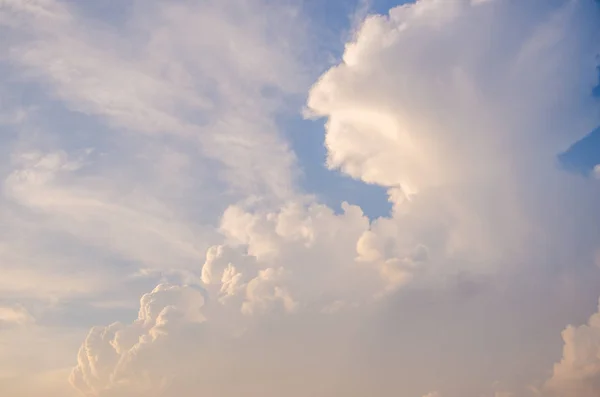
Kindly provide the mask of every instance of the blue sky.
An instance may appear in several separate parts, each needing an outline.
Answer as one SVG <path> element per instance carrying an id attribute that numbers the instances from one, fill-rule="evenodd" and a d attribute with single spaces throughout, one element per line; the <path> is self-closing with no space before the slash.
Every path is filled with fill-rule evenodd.
<path id="1" fill-rule="evenodd" d="M 562 164 L 569 170 L 583 174 L 584 176 L 588 176 L 593 170 L 596 165 L 600 163 L 600 126 L 598 128 L 592 131 L 583 139 L 573 144 L 573 146 L 563 154 L 561 154 L 559 158 Z M 592 95 L 600 100 L 600 82 L 592 91 Z M 600 79 L 600 67 L 599 70 L 599 81 Z"/>

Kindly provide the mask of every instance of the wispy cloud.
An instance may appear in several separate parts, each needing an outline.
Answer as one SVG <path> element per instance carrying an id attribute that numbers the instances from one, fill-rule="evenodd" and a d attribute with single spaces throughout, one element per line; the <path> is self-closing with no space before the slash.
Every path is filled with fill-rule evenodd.
<path id="1" fill-rule="evenodd" d="M 123 32 L 111 30 L 97 21 L 87 21 L 74 10 L 59 2 L 11 2 L 3 7 L 3 19 L 17 38 L 7 46 L 10 62 L 20 69 L 21 78 L 45 84 L 53 95 L 73 110 L 101 117 L 108 125 L 133 132 L 173 135 L 201 155 L 223 165 L 222 177 L 233 183 L 232 187 L 252 192 L 268 189 L 278 195 L 289 191 L 293 170 L 294 156 L 279 136 L 271 115 L 280 105 L 283 96 L 297 92 L 308 82 L 293 61 L 296 57 L 292 26 L 295 22 L 293 13 L 285 7 L 274 7 L 268 20 L 244 17 L 260 8 L 260 2 L 231 3 L 227 2 L 206 2 L 195 5 L 149 3 L 136 5 L 136 13 Z M 275 38 L 268 33 L 274 29 L 281 33 Z"/>
<path id="2" fill-rule="evenodd" d="M 34 322 L 34 319 L 28 311 L 24 308 L 20 306 L 0 306 L 0 322 L 10 324 L 23 325 Z"/>

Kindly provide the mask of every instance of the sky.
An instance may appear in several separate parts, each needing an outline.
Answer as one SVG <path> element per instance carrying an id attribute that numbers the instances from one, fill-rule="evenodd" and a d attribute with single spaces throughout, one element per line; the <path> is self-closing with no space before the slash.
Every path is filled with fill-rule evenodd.
<path id="1" fill-rule="evenodd" d="M 0 0 L 0 395 L 10 397 L 158 397 L 235 396 L 288 397 L 598 397 L 600 391 L 600 5 L 595 0 L 331 0 Z"/>

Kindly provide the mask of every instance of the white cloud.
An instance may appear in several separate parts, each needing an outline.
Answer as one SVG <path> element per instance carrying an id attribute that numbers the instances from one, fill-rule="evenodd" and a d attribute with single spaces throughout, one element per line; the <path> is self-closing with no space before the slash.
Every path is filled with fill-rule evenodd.
<path id="1" fill-rule="evenodd" d="M 590 121 L 590 104 L 576 111 L 567 101 L 582 102 L 582 89 L 593 86 L 596 76 L 593 67 L 596 44 L 585 39 L 589 34 L 598 34 L 589 14 L 593 14 L 595 5 L 585 1 L 530 7 L 501 1 L 473 5 L 467 0 L 444 2 L 426 0 L 392 9 L 388 16 L 371 16 L 366 19 L 353 42 L 347 44 L 342 63 L 328 71 L 311 90 L 308 105 L 314 115 L 327 117 L 328 165 L 366 182 L 404 189 L 408 193 L 429 188 L 475 182 L 504 182 L 506 178 L 514 178 L 507 164 L 508 159 L 520 170 L 535 161 L 545 161 L 590 130 L 576 118 Z M 510 20 L 512 34 L 502 34 L 508 14 L 519 16 Z M 585 75 L 563 73 L 582 69 L 582 62 L 589 66 Z M 557 52 L 565 53 L 565 57 L 556 57 Z"/>
<path id="2" fill-rule="evenodd" d="M 600 392 L 600 313 L 596 313 L 589 318 L 588 324 L 577 326 L 568 326 L 562 333 L 564 344 L 562 358 L 554 367 L 553 374 L 546 384 L 547 389 L 559 396 L 572 397 L 590 397 L 597 396 Z"/>
<path id="3" fill-rule="evenodd" d="M 138 319 L 128 326 L 116 323 L 106 327 L 97 327 L 91 330 L 78 354 L 78 365 L 73 371 L 70 378 L 72 385 L 86 394 L 97 395 L 105 395 L 113 388 L 115 393 L 128 392 L 132 395 L 156 395 L 169 379 L 168 374 L 177 375 L 176 371 L 184 366 L 179 361 L 182 350 L 171 350 L 173 343 L 177 343 L 179 337 L 186 338 L 186 333 L 180 334 L 185 328 L 195 324 L 201 325 L 205 320 L 200 310 L 204 304 L 203 291 L 184 286 L 159 285 L 151 292 L 141 298 Z"/>
<path id="4" fill-rule="evenodd" d="M 227 238 L 229 244 L 243 249 L 244 254 L 256 259 L 257 266 L 244 266 L 241 272 L 249 271 L 254 275 L 260 269 L 276 273 L 279 266 L 286 276 L 281 285 L 285 285 L 292 298 L 309 307 L 321 309 L 342 302 L 349 306 L 369 302 L 385 291 L 392 290 L 405 283 L 426 264 L 426 248 L 406 242 L 396 243 L 390 235 L 389 241 L 379 241 L 379 226 L 384 220 L 372 225 L 358 207 L 343 203 L 343 213 L 336 214 L 329 208 L 323 205 L 295 202 L 287 205 L 277 211 L 261 211 L 251 212 L 235 205 L 227 209 L 222 219 L 221 230 Z"/>
<path id="5" fill-rule="evenodd" d="M 326 143 L 328 151 L 328 165 L 362 181 L 388 187 L 397 213 L 394 217 L 411 238 L 425 238 L 417 242 L 429 247 L 435 234 L 443 257 L 458 256 L 464 270 L 482 270 L 498 260 L 508 262 L 508 252 L 532 251 L 522 243 L 535 239 L 541 223 L 549 221 L 546 216 L 537 216 L 538 201 L 549 196 L 564 195 L 557 186 L 573 183 L 555 172 L 555 155 L 592 129 L 598 118 L 594 102 L 589 93 L 598 78 L 594 66 L 599 42 L 587 39 L 598 36 L 595 3 L 587 1 L 525 5 L 501 1 L 473 4 L 468 0 L 445 2 L 425 0 L 391 9 L 388 15 L 368 16 L 353 42 L 347 44 L 342 62 L 325 73 L 309 93 L 308 108 L 313 115 L 326 118 Z M 504 34 L 506 25 L 511 25 L 511 34 Z"/>

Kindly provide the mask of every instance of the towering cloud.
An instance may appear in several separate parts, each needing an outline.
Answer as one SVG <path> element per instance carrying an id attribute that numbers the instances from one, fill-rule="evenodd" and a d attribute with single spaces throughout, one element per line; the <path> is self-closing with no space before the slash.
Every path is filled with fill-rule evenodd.
<path id="1" fill-rule="evenodd" d="M 368 16 L 346 47 L 342 62 L 325 73 L 312 88 L 308 100 L 308 110 L 314 117 L 326 117 L 325 141 L 328 151 L 328 165 L 362 181 L 387 187 L 396 211 L 393 218 L 400 226 L 398 230 L 429 249 L 430 257 L 446 262 L 454 256 L 464 269 L 480 271 L 518 261 L 535 250 L 532 246 L 556 238 L 564 241 L 564 236 L 547 236 L 572 220 L 556 224 L 547 214 L 553 204 L 563 208 L 583 204 L 589 211 L 595 208 L 593 203 L 581 204 L 582 197 L 589 197 L 591 187 L 573 181 L 557 171 L 556 155 L 593 129 L 598 121 L 597 105 L 591 94 L 598 77 L 595 67 L 598 44 L 597 4 L 591 1 L 530 2 L 525 4 L 503 1 L 420 1 L 391 9 L 388 15 Z M 385 220 L 378 220 L 376 234 L 381 234 Z M 391 239 L 397 242 L 408 237 L 396 235 Z M 577 189 L 575 194 L 564 189 Z"/>
<path id="2" fill-rule="evenodd" d="M 351 43 L 347 43 L 342 63 L 326 72 L 311 90 L 308 106 L 313 115 L 327 117 L 328 165 L 361 180 L 403 190 L 405 194 L 443 186 L 493 182 L 504 184 L 540 161 L 547 161 L 591 130 L 594 120 L 589 98 L 597 77 L 594 67 L 597 40 L 596 5 L 589 1 L 511 3 L 504 1 L 476 1 L 464 0 L 446 2 L 425 0 L 392 9 L 388 15 L 367 16 Z"/>

